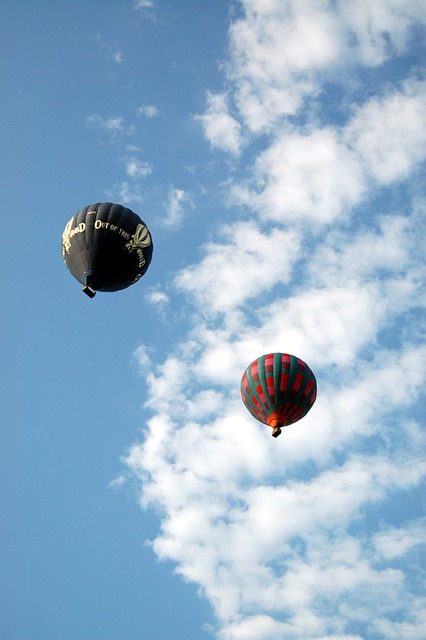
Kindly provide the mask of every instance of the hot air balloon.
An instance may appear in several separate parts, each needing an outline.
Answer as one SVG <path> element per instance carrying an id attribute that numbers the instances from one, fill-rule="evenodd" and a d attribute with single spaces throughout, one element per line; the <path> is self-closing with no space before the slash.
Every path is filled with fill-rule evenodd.
<path id="1" fill-rule="evenodd" d="M 284 353 L 270 353 L 262 356 L 253 361 L 247 368 L 242 377 L 241 384 L 241 394 L 243 402 L 248 410 L 256 419 L 272 428 L 272 437 L 279 437 L 282 428 L 299 420 L 305 416 L 311 408 L 315 401 L 317 393 L 317 388 L 315 376 L 307 364 L 296 356 Z"/>
<path id="2" fill-rule="evenodd" d="M 124 289 L 137 282 L 147 270 L 152 259 L 153 245 L 151 236 L 145 224 L 137 214 L 122 205 L 105 202 L 86 206 L 73 216 L 66 226 L 62 236 L 62 252 L 65 263 L 72 275 L 84 286 L 83 291 L 92 299 L 97 291 L 113 292 Z"/>

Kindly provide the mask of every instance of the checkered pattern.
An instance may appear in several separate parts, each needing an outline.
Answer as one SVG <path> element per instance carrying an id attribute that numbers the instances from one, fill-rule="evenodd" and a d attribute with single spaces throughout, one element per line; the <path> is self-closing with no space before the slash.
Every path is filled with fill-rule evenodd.
<path id="1" fill-rule="evenodd" d="M 315 401 L 317 389 L 315 376 L 306 363 L 299 358 L 289 354 L 274 353 L 264 355 L 252 362 L 247 368 L 241 380 L 241 392 L 242 400 L 250 413 L 261 422 L 267 424 L 269 415 L 277 415 L 284 426 L 296 422 L 306 415 Z"/>

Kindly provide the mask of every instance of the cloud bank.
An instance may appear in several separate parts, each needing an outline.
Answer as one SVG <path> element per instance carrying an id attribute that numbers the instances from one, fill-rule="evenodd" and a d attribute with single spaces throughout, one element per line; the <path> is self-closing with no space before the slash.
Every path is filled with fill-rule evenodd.
<path id="1" fill-rule="evenodd" d="M 218 227 L 213 237 L 203 245 L 201 259 L 177 272 L 173 284 L 191 310 L 191 323 L 171 354 L 159 363 L 145 346 L 138 352 L 148 385 L 147 418 L 142 441 L 134 444 L 124 462 L 129 475 L 138 482 L 141 507 L 156 509 L 162 524 L 151 545 L 158 558 L 172 560 L 182 578 L 195 584 L 211 605 L 218 623 L 211 633 L 220 640 L 308 640 L 423 639 L 426 635 L 426 607 L 420 556 L 425 544 L 424 497 L 426 466 L 421 404 L 426 375 L 426 349 L 424 343 L 424 209 L 421 174 L 426 156 L 426 88 L 414 54 L 425 13 L 422 1 L 380 0 L 376 2 L 243 0 L 240 15 L 229 25 L 229 56 L 226 68 L 226 91 L 207 94 L 205 112 L 197 116 L 207 142 L 237 169 L 227 184 L 227 201 L 239 217 Z M 239 381 L 248 362 L 268 351 L 292 352 L 308 362 L 318 379 L 318 400 L 309 415 L 276 440 L 247 414 L 239 398 Z M 178 222 L 186 192 L 170 191 L 168 221 Z"/>

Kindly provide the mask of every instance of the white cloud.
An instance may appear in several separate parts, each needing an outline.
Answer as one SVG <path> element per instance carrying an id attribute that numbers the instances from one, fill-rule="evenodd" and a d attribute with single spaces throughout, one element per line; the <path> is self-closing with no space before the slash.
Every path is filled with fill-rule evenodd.
<path id="1" fill-rule="evenodd" d="M 349 239 L 343 230 L 335 230 L 330 232 L 315 252 L 315 261 L 310 264 L 311 279 L 313 284 L 334 283 L 344 287 L 348 280 L 359 282 L 376 280 L 379 274 L 388 276 L 404 273 L 407 281 L 408 270 L 409 265 L 415 258 L 416 250 L 415 227 L 409 217 L 394 215 L 388 216 L 376 217 L 376 230 L 370 227 L 358 230 Z M 319 263 L 322 265 L 320 270 L 315 266 Z M 409 290 L 409 296 L 414 291 Z"/>
<path id="2" fill-rule="evenodd" d="M 361 63 L 370 66 L 379 65 L 396 53 L 400 55 L 406 50 L 412 36 L 412 29 L 415 24 L 425 21 L 424 6 L 422 0 L 412 0 L 402 3 L 397 0 L 381 0 L 371 3 L 366 0 L 358 0 L 354 3 L 341 0 L 338 4 L 343 28 L 348 30 L 348 35 L 355 37 L 355 43 L 350 39 L 348 44 L 355 50 Z"/>
<path id="3" fill-rule="evenodd" d="M 230 63 L 227 68 L 229 80 L 233 83 L 235 101 L 244 124 L 253 132 L 269 131 L 281 118 L 296 114 L 307 100 L 314 98 L 322 91 L 322 81 L 345 79 L 348 70 L 358 64 L 370 67 L 380 65 L 396 53 L 400 55 L 405 52 L 412 36 L 413 24 L 425 22 L 423 0 L 411 0 L 403 4 L 398 0 L 377 0 L 373 3 L 362 0 L 356 2 L 340 1 L 334 4 L 333 11 L 328 0 L 307 0 L 302 3 L 295 0 L 243 0 L 244 16 L 230 25 Z"/>
<path id="4" fill-rule="evenodd" d="M 421 600 L 420 598 L 413 603 L 410 612 L 409 619 L 401 621 L 398 620 L 380 619 L 375 620 L 372 625 L 375 631 L 388 640 L 399 640 L 402 638 L 406 638 L 410 640 L 423 640 L 426 632 L 426 599 Z"/>
<path id="5" fill-rule="evenodd" d="M 320 128 L 305 132 L 287 132 L 278 134 L 265 151 L 259 154 L 253 167 L 251 180 L 233 186 L 233 197 L 238 204 L 243 204 L 258 212 L 261 217 L 277 222 L 297 224 L 328 224 L 340 217 L 346 217 L 350 208 L 362 202 L 371 183 L 382 185 L 405 179 L 414 168 L 426 158 L 426 91 L 422 83 L 409 81 L 402 92 L 393 92 L 378 99 L 374 98 L 357 108 L 352 119 L 342 128 Z"/>
<path id="6" fill-rule="evenodd" d="M 236 102 L 242 118 L 251 131 L 258 132 L 270 128 L 280 117 L 295 114 L 305 97 L 315 93 L 320 89 L 311 72 L 320 69 L 336 60 L 342 47 L 342 35 L 339 31 L 336 17 L 325 12 L 323 2 L 311 1 L 302 3 L 292 2 L 256 2 L 249 0 L 243 3 L 246 16 L 230 25 L 230 45 L 232 63 L 229 67 L 229 75 L 236 87 Z"/>
<path id="7" fill-rule="evenodd" d="M 131 178 L 134 179 L 144 178 L 151 174 L 153 170 L 152 164 L 146 161 L 141 161 L 136 157 L 132 156 L 125 160 L 126 170 L 127 175 Z"/>
<path id="8" fill-rule="evenodd" d="M 374 544 L 381 557 L 387 560 L 400 557 L 406 554 L 417 546 L 426 544 L 426 524 L 424 518 L 417 521 L 412 522 L 403 528 L 391 527 L 374 535 Z"/>
<path id="9" fill-rule="evenodd" d="M 280 135 L 256 160 L 253 172 L 253 182 L 246 189 L 238 185 L 232 192 L 239 203 L 243 203 L 258 211 L 260 215 L 274 221 L 297 223 L 326 224 L 332 222 L 360 200 L 365 190 L 365 184 L 358 158 L 349 148 L 340 142 L 337 132 L 331 129 L 325 129 L 306 134 L 293 133 Z"/>
<path id="10" fill-rule="evenodd" d="M 149 302 L 155 305 L 168 305 L 170 301 L 169 302 L 169 297 L 164 291 L 156 290 L 151 290 L 146 294 L 146 298 L 147 298 Z"/>
<path id="11" fill-rule="evenodd" d="M 142 344 L 134 351 L 133 357 L 133 361 L 135 364 L 140 375 L 145 375 L 151 371 L 153 366 L 151 358 L 152 354 L 152 349 L 146 345 Z"/>
<path id="12" fill-rule="evenodd" d="M 137 109 L 137 115 L 143 117 L 150 119 L 157 117 L 158 117 L 159 113 L 159 111 L 157 107 L 153 105 L 144 104 Z"/>
<path id="13" fill-rule="evenodd" d="M 105 130 L 113 135 L 132 135 L 135 131 L 135 127 L 131 125 L 127 125 L 123 117 L 118 116 L 106 118 L 103 117 L 98 114 L 92 114 L 87 118 L 86 123 L 99 129 Z"/>
<path id="14" fill-rule="evenodd" d="M 166 292 L 158 288 L 152 288 L 147 291 L 145 295 L 145 299 L 147 303 L 153 306 L 162 321 L 168 323 L 171 317 L 170 302 L 169 297 Z"/>
<path id="15" fill-rule="evenodd" d="M 190 209 L 194 208 L 193 199 L 188 191 L 171 186 L 169 190 L 168 199 L 164 205 L 166 209 L 166 216 L 162 223 L 165 225 L 171 227 L 179 225 L 184 217 L 185 211 L 185 206 Z"/>
<path id="16" fill-rule="evenodd" d="M 245 418 L 242 409 L 210 384 L 194 395 L 206 379 L 195 359 L 169 358 L 155 375 L 147 377 L 151 388 L 149 404 L 157 413 L 148 425 L 145 442 L 132 447 L 127 462 L 129 470 L 142 479 L 141 500 L 144 507 L 152 506 L 164 513 L 161 529 L 152 544 L 158 557 L 176 562 L 178 574 L 198 585 L 214 607 L 221 625 L 220 638 L 242 638 L 247 631 L 255 640 L 276 638 L 354 637 L 344 632 L 355 618 L 358 624 L 369 625 L 372 616 L 386 622 L 388 613 L 399 610 L 409 596 L 403 572 L 381 565 L 383 558 L 392 558 L 397 541 L 400 551 L 418 541 L 419 531 L 404 536 L 403 531 L 383 532 L 375 537 L 372 551 L 369 538 L 359 538 L 348 528 L 361 525 L 366 508 L 418 485 L 426 475 L 426 468 L 421 451 L 407 458 L 407 433 L 403 424 L 385 426 L 398 436 L 393 454 L 349 455 L 344 463 L 314 473 L 310 480 L 298 476 L 297 465 L 311 457 L 314 464 L 321 460 L 320 447 L 333 451 L 357 436 L 356 427 L 370 421 L 370 432 L 378 434 L 384 429 L 376 411 L 384 404 L 390 410 L 401 402 L 410 400 L 400 383 L 409 382 L 407 374 L 417 370 L 425 355 L 414 353 L 404 366 L 400 354 L 393 364 L 386 362 L 381 381 L 373 368 L 360 397 L 350 381 L 341 402 L 336 402 L 336 390 L 322 390 L 321 405 L 330 401 L 334 417 L 325 417 L 330 430 L 320 445 L 315 432 L 321 429 L 321 417 L 314 406 L 312 420 L 291 430 L 275 443 L 253 419 Z M 424 370 L 411 393 L 419 393 L 425 381 Z M 352 604 L 347 611 L 337 609 L 341 600 Z"/>
<path id="17" fill-rule="evenodd" d="M 141 151 L 141 147 L 135 144 L 127 144 L 126 146 L 126 150 L 132 153 L 136 153 Z"/>
<path id="18" fill-rule="evenodd" d="M 195 119 L 201 123 L 206 137 L 212 146 L 235 156 L 239 155 L 242 141 L 241 136 L 241 127 L 237 120 L 230 115 L 226 101 L 226 96 L 222 94 L 207 93 L 207 108 L 204 114 L 195 117 Z"/>
<path id="19" fill-rule="evenodd" d="M 206 255 L 200 263 L 180 272 L 176 279 L 178 288 L 190 294 L 205 311 L 223 312 L 239 306 L 247 300 L 272 289 L 277 282 L 285 283 L 290 280 L 292 267 L 299 255 L 300 242 L 297 233 L 274 229 L 265 234 L 256 224 L 240 222 L 233 225 L 223 226 L 221 233 L 226 242 L 211 242 L 204 247 Z"/>
<path id="20" fill-rule="evenodd" d="M 186 579 L 197 583 L 212 604 L 220 622 L 219 638 L 237 639 L 250 632 L 255 639 L 323 637 L 355 638 L 348 630 L 352 621 L 367 628 L 373 613 L 385 629 L 389 614 L 406 605 L 407 628 L 417 628 L 411 606 L 403 572 L 382 564 L 418 541 L 418 531 L 385 533 L 375 536 L 373 550 L 369 539 L 349 532 L 361 524 L 367 509 L 419 485 L 426 475 L 426 468 L 416 431 L 394 412 L 416 401 L 426 380 L 425 353 L 417 347 L 397 352 L 376 349 L 376 357 L 369 362 L 362 355 L 366 345 L 373 343 L 383 319 L 390 312 L 385 290 L 378 283 L 365 285 L 377 267 L 392 260 L 382 250 L 369 266 L 362 257 L 353 265 L 350 258 L 362 244 L 361 234 L 349 245 L 347 259 L 342 261 L 342 287 L 335 287 L 333 271 L 318 291 L 304 291 L 263 308 L 257 329 L 236 319 L 234 307 L 225 304 L 226 319 L 219 330 L 198 323 L 179 355 L 169 358 L 150 379 L 150 407 L 159 409 L 151 421 L 144 445 L 134 446 L 128 460 L 129 469 L 143 477 L 142 505 L 156 505 L 166 514 L 152 547 L 159 557 L 177 562 L 177 571 Z M 277 448 L 265 429 L 245 414 L 237 395 L 243 364 L 275 344 L 313 360 L 314 368 L 320 367 L 318 403 L 302 424 L 288 428 Z M 408 266 L 409 249 L 403 219 L 383 221 L 383 243 L 393 246 L 404 270 Z M 385 450 L 359 455 L 351 454 L 360 437 L 381 438 Z M 300 478 L 298 468 L 309 460 L 317 469 L 310 479 Z M 348 450 L 345 463 L 327 468 L 335 452 Z M 345 274 L 352 272 L 350 287 L 344 287 Z M 346 611 L 340 601 L 352 603 Z M 172 442 L 167 434 L 173 428 Z"/>
<path id="21" fill-rule="evenodd" d="M 213 605 L 225 628 L 220 637 L 238 638 L 257 610 L 265 625 L 250 627 L 257 630 L 253 638 L 268 638 L 265 629 L 277 628 L 289 638 L 306 638 L 308 633 L 316 637 L 327 632 L 343 632 L 346 624 L 340 621 L 332 604 L 342 594 L 351 599 L 363 623 L 368 625 L 371 605 L 377 616 L 399 609 L 406 587 L 401 571 L 377 566 L 368 545 L 347 532 L 347 526 L 360 520 L 362 512 L 369 504 L 376 504 L 396 490 L 403 490 L 415 485 L 426 473 L 424 462 L 420 459 L 403 462 L 403 458 L 392 460 L 382 456 L 350 458 L 342 467 L 324 471 L 309 482 L 293 480 L 283 485 L 271 486 L 262 482 L 254 487 L 243 486 L 249 475 L 266 478 L 279 471 L 279 459 L 274 465 L 264 445 L 258 449 L 261 438 L 253 439 L 250 430 L 245 439 L 237 439 L 225 420 L 222 429 L 219 423 L 210 424 L 209 431 L 190 423 L 174 433 L 173 443 L 166 443 L 167 435 L 158 436 L 158 425 L 153 423 L 151 434 L 145 444 L 134 447 L 127 462 L 133 470 L 144 469 L 144 504 L 158 504 L 168 515 L 153 545 L 158 556 L 178 562 L 178 572 L 186 578 L 199 584 Z M 273 616 L 280 611 L 286 611 L 287 623 L 283 626 Z M 148 458 L 150 472 L 146 476 Z M 251 449 L 252 457 L 245 457 Z"/>
<path id="22" fill-rule="evenodd" d="M 153 0 L 136 0 L 136 2 L 134 6 L 135 9 L 146 9 L 151 8 L 155 5 L 154 4 Z"/>
<path id="23" fill-rule="evenodd" d="M 119 202 L 123 204 L 128 204 L 134 202 L 139 203 L 143 201 L 143 196 L 140 187 L 136 184 L 130 184 L 126 181 L 115 182 L 112 188 L 106 190 L 105 192 L 107 197 L 112 199 L 113 201 L 117 200 Z"/>
<path id="24" fill-rule="evenodd" d="M 403 91 L 394 93 L 380 98 L 374 98 L 357 110 L 354 117 L 347 127 L 345 133 L 350 145 L 355 148 L 361 160 L 365 163 L 368 173 L 381 184 L 388 184 L 395 180 L 404 179 L 415 166 L 426 158 L 426 89 L 423 82 L 411 81 L 405 84 Z"/>

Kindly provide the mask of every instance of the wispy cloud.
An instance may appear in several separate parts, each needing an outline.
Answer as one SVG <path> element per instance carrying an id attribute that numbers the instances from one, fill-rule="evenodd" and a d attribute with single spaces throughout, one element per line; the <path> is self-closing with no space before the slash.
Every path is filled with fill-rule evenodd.
<path id="1" fill-rule="evenodd" d="M 137 368 L 139 375 L 145 375 L 152 370 L 152 359 L 151 361 L 152 353 L 152 348 L 142 343 L 135 351 L 133 355 L 133 361 Z"/>
<path id="2" fill-rule="evenodd" d="M 138 12 L 142 17 L 147 18 L 151 20 L 156 20 L 155 12 L 155 8 L 156 4 L 155 0 L 136 0 L 132 7 L 134 11 L 138 11 Z"/>
<path id="3" fill-rule="evenodd" d="M 185 208 L 193 209 L 193 201 L 191 195 L 187 191 L 171 186 L 169 190 L 167 201 L 164 204 L 166 211 L 166 216 L 163 221 L 164 225 L 171 227 L 179 225 L 182 220 L 185 213 Z"/>
<path id="4" fill-rule="evenodd" d="M 133 135 L 135 131 L 135 126 L 126 124 L 125 120 L 122 116 L 117 116 L 106 118 L 103 117 L 98 114 L 91 114 L 86 121 L 87 124 L 96 128 L 106 131 L 114 136 L 121 135 Z"/>
<path id="5" fill-rule="evenodd" d="M 101 35 L 97 35 L 97 41 L 102 49 L 106 50 L 111 58 L 118 64 L 121 64 L 123 60 L 122 52 L 115 47 L 111 43 L 107 42 L 103 39 Z"/>
<path id="6" fill-rule="evenodd" d="M 151 288 L 146 292 L 145 297 L 146 302 L 153 307 L 162 321 L 167 324 L 170 320 L 171 317 L 170 300 L 169 296 L 166 292 L 159 288 Z"/>
<path id="7" fill-rule="evenodd" d="M 388 527 L 374 535 L 374 545 L 380 558 L 388 560 L 405 556 L 409 552 L 416 547 L 426 545 L 426 523 L 424 518 L 410 522 L 408 526 L 403 528 L 393 527 Z"/>
<path id="8" fill-rule="evenodd" d="M 111 188 L 106 190 L 106 196 L 112 200 L 119 202 L 123 204 L 137 203 L 141 203 L 143 200 L 143 195 L 141 189 L 138 184 L 128 182 L 124 180 L 125 181 L 116 182 Z"/>
<path id="9" fill-rule="evenodd" d="M 126 172 L 129 177 L 133 179 L 137 179 L 144 178 L 151 174 L 153 170 L 152 164 L 146 161 L 143 161 L 134 156 L 125 159 Z"/>
<path id="10" fill-rule="evenodd" d="M 145 9 L 152 8 L 154 5 L 154 1 L 152 0 L 137 0 L 133 7 L 136 9 Z"/>
<path id="11" fill-rule="evenodd" d="M 153 105 L 145 104 L 140 106 L 137 110 L 137 115 L 141 117 L 144 117 L 150 119 L 154 118 L 159 116 L 160 113 L 157 107 Z"/>
<path id="12" fill-rule="evenodd" d="M 127 144 L 126 146 L 126 150 L 132 153 L 137 153 L 141 151 L 141 147 L 136 144 Z"/>
<path id="13" fill-rule="evenodd" d="M 230 115 L 225 95 L 209 93 L 207 97 L 207 108 L 204 114 L 196 116 L 195 119 L 201 123 L 206 137 L 214 148 L 230 153 L 235 156 L 239 156 L 242 141 L 241 136 L 241 128 L 240 124 L 234 117 Z"/>

